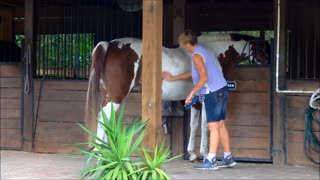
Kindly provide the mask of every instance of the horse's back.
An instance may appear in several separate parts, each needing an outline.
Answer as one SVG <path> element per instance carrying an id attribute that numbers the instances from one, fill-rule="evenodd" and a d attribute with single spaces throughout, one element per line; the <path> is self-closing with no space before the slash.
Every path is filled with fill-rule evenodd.
<path id="1" fill-rule="evenodd" d="M 130 48 L 132 48 L 138 56 L 140 58 L 142 54 L 142 40 L 137 38 L 127 37 L 125 38 L 115 39 L 109 42 L 111 43 L 115 43 L 116 41 L 119 45 L 120 46 L 126 45 L 130 45 Z"/>

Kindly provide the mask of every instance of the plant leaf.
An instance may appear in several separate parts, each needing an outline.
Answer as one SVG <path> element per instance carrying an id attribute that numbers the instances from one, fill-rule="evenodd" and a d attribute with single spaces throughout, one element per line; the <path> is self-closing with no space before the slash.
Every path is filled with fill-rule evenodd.
<path id="1" fill-rule="evenodd" d="M 123 176 L 121 175 L 123 175 L 121 171 L 119 171 L 116 177 L 117 180 L 120 179 L 118 180 L 123 179 Z"/>
<path id="2" fill-rule="evenodd" d="M 97 159 L 101 159 L 107 161 L 109 161 L 107 159 L 101 156 L 97 155 L 94 153 L 90 151 L 83 149 L 81 149 L 79 148 L 80 151 L 86 154 L 92 155 L 93 156 L 97 158 Z"/>
<path id="3" fill-rule="evenodd" d="M 161 177 L 158 179 L 164 180 L 162 179 L 166 179 L 161 172 L 160 174 L 157 170 L 159 168 L 154 169 L 157 171 L 157 174 Z"/>
<path id="4" fill-rule="evenodd" d="M 124 180 L 128 180 L 128 173 L 127 175 L 126 171 L 123 170 L 122 172 L 122 176 Z"/>
<path id="5" fill-rule="evenodd" d="M 132 165 L 137 166 L 142 166 L 147 164 L 144 162 L 134 162 L 136 163 L 132 163 Z"/>
<path id="6" fill-rule="evenodd" d="M 125 107 L 124 109 L 125 105 L 125 102 L 123 102 L 121 107 L 118 119 L 118 123 L 116 124 L 118 124 L 118 128 L 119 130 L 122 129 L 123 121 L 124 117 L 124 113 Z"/>
<path id="7" fill-rule="evenodd" d="M 183 156 L 183 154 L 179 154 L 181 155 L 178 155 L 169 159 L 166 159 L 165 162 L 168 162 Z"/>
<path id="8" fill-rule="evenodd" d="M 100 107 L 101 117 L 102 117 L 102 121 L 101 122 L 98 118 L 97 121 L 100 123 L 102 123 L 106 125 L 109 125 L 109 120 L 107 116 L 105 111 L 104 111 L 103 107 Z"/>
<path id="9" fill-rule="evenodd" d="M 162 170 L 158 168 L 154 169 L 160 174 L 162 174 L 165 178 L 166 179 L 170 179 L 168 175 Z"/>
<path id="10" fill-rule="evenodd" d="M 153 162 L 151 158 L 151 157 L 147 151 L 146 153 L 146 151 L 143 147 L 142 151 L 143 151 L 146 162 L 151 169 L 153 169 L 153 163 L 151 162 Z"/>
<path id="11" fill-rule="evenodd" d="M 109 121 L 110 124 L 113 131 L 117 130 L 116 129 L 116 121 L 115 114 L 114 105 L 115 104 L 111 103 L 111 113 L 110 111 L 111 115 Z"/>
<path id="12" fill-rule="evenodd" d="M 84 170 L 81 170 L 80 174 L 82 174 L 80 175 L 84 177 L 88 175 L 89 172 L 91 172 L 91 170 L 96 168 L 97 166 L 98 165 L 94 165 L 94 166 L 86 168 L 82 169 Z"/>
<path id="13" fill-rule="evenodd" d="M 96 165 L 91 168 L 87 169 L 86 173 L 87 173 L 98 170 L 111 168 L 113 166 L 119 162 L 113 162 L 111 163 L 110 163 L 106 165 L 99 165 L 101 166 Z"/>
<path id="14" fill-rule="evenodd" d="M 80 123 L 76 123 L 80 126 L 80 128 L 83 130 L 92 137 L 97 140 L 103 143 L 104 143 L 104 141 L 96 136 L 96 135 L 87 128 L 81 124 Z"/>
<path id="15" fill-rule="evenodd" d="M 130 154 L 131 154 L 137 151 L 137 147 L 142 143 L 143 139 L 145 136 L 145 132 L 143 132 L 145 131 L 141 132 L 141 134 L 137 137 L 135 141 L 131 147 L 131 149 Z"/>
<path id="16" fill-rule="evenodd" d="M 93 155 L 90 154 L 86 162 L 85 167 L 87 167 L 92 160 L 93 159 Z"/>
<path id="17" fill-rule="evenodd" d="M 141 168 L 137 170 L 130 174 L 130 175 L 135 174 L 136 174 L 149 168 L 145 167 L 142 167 L 144 168 Z"/>
<path id="18" fill-rule="evenodd" d="M 107 172 L 106 176 L 101 179 L 105 179 L 108 180 L 112 179 L 112 177 L 114 173 L 114 170 L 116 169 L 112 169 L 108 172 Z M 99 177 L 99 179 L 100 179 L 100 178 Z"/>
<path id="19" fill-rule="evenodd" d="M 146 180 L 149 172 L 148 171 L 144 171 L 142 178 L 142 180 Z"/>
<path id="20" fill-rule="evenodd" d="M 134 172 L 132 165 L 130 162 L 125 162 L 126 167 L 128 170 L 130 174 Z"/>
<path id="21" fill-rule="evenodd" d="M 155 180 L 159 179 L 156 174 L 156 171 L 153 170 L 152 173 L 152 179 Z"/>
<path id="22" fill-rule="evenodd" d="M 118 166 L 115 167 L 113 174 L 112 179 L 115 179 L 119 173 L 119 171 L 121 167 L 121 166 L 119 163 Z"/>

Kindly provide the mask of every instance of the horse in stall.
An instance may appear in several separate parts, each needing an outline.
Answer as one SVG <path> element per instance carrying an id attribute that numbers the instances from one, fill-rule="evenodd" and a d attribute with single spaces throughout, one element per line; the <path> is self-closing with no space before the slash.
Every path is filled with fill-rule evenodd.
<path id="1" fill-rule="evenodd" d="M 142 49 L 142 40 L 134 38 L 122 38 L 108 42 L 104 41 L 97 44 L 92 53 L 92 61 L 87 94 L 85 120 L 86 126 L 92 131 L 97 133 L 97 137 L 107 142 L 107 138 L 102 127 L 98 124 L 96 120 L 101 121 L 102 116 L 101 112 L 97 113 L 99 109 L 99 97 L 98 99 L 99 90 L 101 91 L 102 99 L 101 105 L 108 118 L 110 118 L 112 104 L 115 111 L 118 110 L 123 100 L 132 90 L 136 86 L 141 82 L 141 73 Z M 250 56 L 243 52 L 250 52 L 250 44 L 244 40 L 234 40 L 230 34 L 225 35 L 220 35 L 199 37 L 199 44 L 211 51 L 213 55 L 217 56 L 220 62 L 216 62 L 225 75 L 237 64 Z M 176 75 L 183 73 L 191 69 L 191 64 L 190 55 L 181 47 L 171 49 L 163 47 L 162 52 L 162 70 L 170 73 Z M 182 81 L 162 81 L 162 99 L 165 101 L 174 101 L 183 100 L 188 94 L 193 86 L 192 80 L 184 80 Z M 190 128 L 191 128 L 188 150 L 190 154 L 190 160 L 194 160 L 197 157 L 194 151 L 195 138 L 201 109 L 194 106 L 191 110 Z M 200 152 L 204 157 L 208 153 L 207 142 L 208 132 L 204 105 L 202 105 L 202 124 L 201 126 L 202 130 Z M 260 56 L 265 58 L 265 54 Z"/>

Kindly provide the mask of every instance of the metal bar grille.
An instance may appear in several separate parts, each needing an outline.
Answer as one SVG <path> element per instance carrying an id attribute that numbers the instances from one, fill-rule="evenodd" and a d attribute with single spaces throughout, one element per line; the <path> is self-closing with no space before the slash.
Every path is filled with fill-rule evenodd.
<path id="1" fill-rule="evenodd" d="M 37 23 L 38 28 L 37 41 L 37 59 L 36 78 L 73 79 L 87 79 L 91 62 L 91 52 L 95 45 L 100 41 L 109 41 L 113 39 L 125 37 L 134 37 L 141 38 L 142 34 L 142 10 L 138 8 L 135 12 L 129 5 L 135 6 L 142 2 L 135 0 L 59 0 L 55 1 L 45 0 L 39 0 L 38 11 L 39 17 Z M 121 6 L 125 2 L 125 6 Z"/>
<path id="2" fill-rule="evenodd" d="M 319 35 L 319 27 L 320 23 L 319 19 L 320 13 L 320 2 L 316 0 L 308 0 L 310 1 L 292 2 L 288 2 L 288 11 L 287 15 L 288 29 L 288 35 L 287 48 L 288 54 L 287 56 L 288 60 L 288 64 L 287 79 L 292 80 L 320 80 L 320 59 L 318 51 L 320 50 L 319 43 L 320 40 Z"/>

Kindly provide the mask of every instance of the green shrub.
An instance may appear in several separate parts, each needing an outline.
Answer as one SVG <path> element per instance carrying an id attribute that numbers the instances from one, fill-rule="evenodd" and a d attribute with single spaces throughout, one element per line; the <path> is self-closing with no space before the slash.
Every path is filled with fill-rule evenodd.
<path id="1" fill-rule="evenodd" d="M 141 118 L 132 120 L 128 127 L 123 124 L 124 106 L 122 107 L 117 121 L 116 118 L 116 113 L 112 106 L 111 111 L 111 115 L 109 121 L 106 116 L 106 115 L 102 109 L 102 114 L 103 122 L 98 122 L 103 128 L 107 136 L 108 142 L 105 142 L 84 126 L 80 124 L 78 125 L 90 136 L 98 142 L 90 140 L 85 143 L 93 148 L 88 149 L 81 147 L 77 147 L 82 153 L 88 156 L 88 159 L 85 167 L 81 172 L 81 178 L 108 179 L 169 179 L 169 176 L 161 169 L 161 165 L 179 156 L 169 159 L 170 153 L 168 148 L 164 149 L 164 140 L 158 149 L 156 145 L 154 152 L 141 147 L 141 143 L 145 135 L 145 128 L 148 122 L 148 121 L 142 123 Z M 139 154 L 140 160 L 134 162 L 131 157 L 132 157 L 133 153 Z M 152 159 L 149 153 L 153 153 L 153 157 Z M 98 163 L 91 163 L 94 159 Z"/>

